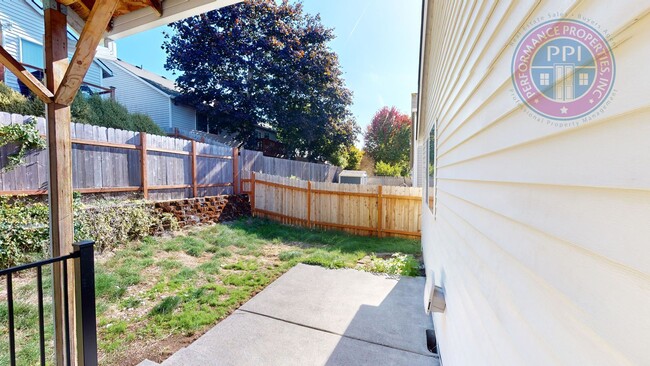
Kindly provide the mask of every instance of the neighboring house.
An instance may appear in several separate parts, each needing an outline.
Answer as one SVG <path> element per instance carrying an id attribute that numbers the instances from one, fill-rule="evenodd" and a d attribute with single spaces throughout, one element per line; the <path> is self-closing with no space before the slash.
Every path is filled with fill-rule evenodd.
<path id="1" fill-rule="evenodd" d="M 101 59 L 113 70 L 113 75 L 104 81 L 105 85 L 115 88 L 115 99 L 125 106 L 131 113 L 142 113 L 148 115 L 156 124 L 169 133 L 173 133 L 175 128 L 190 130 L 195 130 L 197 125 L 197 113 L 193 107 L 179 103 L 175 100 L 180 94 L 174 82 L 159 75 L 118 59 Z"/>
<path id="2" fill-rule="evenodd" d="M 26 69 L 32 72 L 43 68 L 44 63 L 43 42 L 44 28 L 43 13 L 40 1 L 24 0 L 12 0 L 10 1 L 0 1 L 0 44 L 15 58 L 22 63 L 27 64 Z M 96 86 L 102 87 L 105 78 L 111 76 L 111 70 L 101 60 L 95 59 L 87 73 L 84 79 L 89 92 L 107 91 Z M 20 90 L 16 77 L 9 71 L 0 65 L 0 80 L 16 90 Z M 77 39 L 73 32 L 69 30 L 68 35 L 69 40 L 68 45 L 70 59 L 74 52 Z M 101 46 L 97 53 L 105 53 L 110 51 Z"/>
<path id="3" fill-rule="evenodd" d="M 430 150 L 435 150 L 433 175 L 427 171 L 427 162 L 417 162 L 417 177 L 425 178 L 422 217 L 422 245 L 427 277 L 444 290 L 447 310 L 433 315 L 438 347 L 444 366 L 471 365 L 650 365 L 650 168 L 650 73 L 645 71 L 650 51 L 650 3 L 644 2 L 564 1 L 457 2 L 425 0 L 419 86 L 417 156 L 427 157 Z M 599 47 L 597 65 L 579 66 L 569 57 L 543 65 L 549 72 L 541 72 L 525 65 L 538 62 L 525 47 L 521 57 L 516 57 L 522 39 L 533 47 L 546 45 L 549 36 L 558 48 L 546 49 L 548 58 L 576 54 L 579 50 L 565 40 L 592 34 L 594 29 L 601 30 L 612 48 L 616 66 L 607 54 L 609 48 L 597 37 L 583 44 L 581 57 L 589 57 L 588 47 Z M 567 106 L 568 100 L 582 98 L 582 84 L 593 82 L 590 67 L 599 67 L 599 81 L 584 103 L 547 110 L 561 117 L 544 117 L 540 104 Z M 572 25 L 544 28 L 549 17 L 567 17 Z M 584 116 L 562 117 L 593 104 L 601 103 L 600 107 Z M 616 73 L 611 94 L 607 85 Z M 535 83 L 539 83 L 539 93 L 532 91 Z"/>

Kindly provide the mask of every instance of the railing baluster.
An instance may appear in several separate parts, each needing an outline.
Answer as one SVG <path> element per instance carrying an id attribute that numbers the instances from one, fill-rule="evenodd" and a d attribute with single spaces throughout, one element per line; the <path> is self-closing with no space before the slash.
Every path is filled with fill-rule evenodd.
<path id="1" fill-rule="evenodd" d="M 33 268 L 37 269 L 38 317 L 40 362 L 41 366 L 47 364 L 45 332 L 43 286 L 43 266 L 61 262 L 63 274 L 63 283 L 64 321 L 63 328 L 65 336 L 62 344 L 56 344 L 55 347 L 64 347 L 67 365 L 76 364 L 83 366 L 97 366 L 97 344 L 96 329 L 94 265 L 94 244 L 91 240 L 73 244 L 74 252 L 67 255 L 26 264 L 0 270 L 0 276 L 6 276 L 7 290 L 7 303 L 9 346 L 10 356 L 9 360 L 11 366 L 16 366 L 16 346 L 15 339 L 16 335 L 14 309 L 13 282 L 13 274 Z M 71 359 L 70 310 L 68 263 L 69 258 L 74 260 L 74 273 L 73 280 L 79 284 L 74 295 L 76 309 L 74 321 L 77 332 L 77 341 L 81 348 L 81 353 L 75 362 Z"/>
<path id="2" fill-rule="evenodd" d="M 8 314 L 9 340 L 10 346 L 10 362 L 12 366 L 15 366 L 16 362 L 15 340 L 14 321 L 13 293 L 12 284 L 12 275 L 10 272 L 7 276 L 7 292 Z"/>
<path id="3" fill-rule="evenodd" d="M 42 268 L 40 265 L 37 269 L 37 279 L 38 301 L 39 325 L 39 332 L 40 354 L 40 362 L 42 366 L 46 365 L 45 350 L 44 323 L 43 297 L 42 272 Z"/>
<path id="4" fill-rule="evenodd" d="M 67 264 L 67 260 L 63 260 L 62 263 L 63 278 L 63 282 L 64 292 L 63 290 L 64 298 L 64 320 L 65 326 L 64 326 L 66 338 L 65 346 L 66 354 L 66 361 L 67 365 L 71 365 L 71 357 L 69 329 L 69 314 L 68 291 L 68 283 Z"/>

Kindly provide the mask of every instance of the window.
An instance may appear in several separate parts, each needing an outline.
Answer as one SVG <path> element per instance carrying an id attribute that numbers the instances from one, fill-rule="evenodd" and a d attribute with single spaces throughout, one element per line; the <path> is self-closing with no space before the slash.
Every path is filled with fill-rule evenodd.
<path id="1" fill-rule="evenodd" d="M 549 73 L 541 73 L 540 76 L 540 85 L 544 86 L 548 86 L 549 85 L 550 75 Z"/>
<path id="2" fill-rule="evenodd" d="M 427 163 L 427 172 L 424 174 L 427 174 L 427 199 L 429 207 L 433 212 L 434 208 L 435 188 L 435 126 L 434 126 L 431 131 L 428 139 L 427 140 L 427 155 L 426 159 Z"/>
<path id="3" fill-rule="evenodd" d="M 20 41 L 20 48 L 21 62 L 33 66 L 43 69 L 44 65 L 44 60 L 43 49 L 42 45 L 22 39 Z"/>
<path id="4" fill-rule="evenodd" d="M 584 86 L 588 85 L 589 81 L 589 75 L 586 73 L 580 73 L 579 76 L 579 85 Z"/>

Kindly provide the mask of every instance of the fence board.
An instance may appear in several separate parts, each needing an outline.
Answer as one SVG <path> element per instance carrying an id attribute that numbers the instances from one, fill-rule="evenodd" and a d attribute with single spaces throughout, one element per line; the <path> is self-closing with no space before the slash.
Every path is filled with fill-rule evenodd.
<path id="1" fill-rule="evenodd" d="M 252 195 L 251 200 L 254 214 L 281 222 L 303 226 L 344 230 L 351 233 L 361 235 L 398 236 L 411 238 L 420 236 L 421 188 L 341 184 L 326 182 L 315 182 L 259 173 L 255 173 L 250 182 L 246 182 Z"/>
<path id="2" fill-rule="evenodd" d="M 73 123 L 71 127 L 71 137 L 79 142 L 73 144 L 73 188 L 85 193 L 104 192 L 125 192 L 142 191 L 141 152 L 140 133 L 96 126 Z M 190 168 L 191 157 L 191 141 L 161 136 L 147 135 L 147 148 L 162 149 L 166 151 L 147 151 L 147 171 L 148 185 L 157 188 L 151 191 L 152 199 L 186 198 L 192 196 L 192 185 L 197 184 L 197 195 L 201 196 L 232 193 L 233 168 L 232 163 L 233 148 L 223 145 L 213 145 L 205 143 L 197 143 L 197 179 L 194 183 Z M 47 151 L 36 151 L 27 155 L 24 164 L 8 172 L 0 172 L 0 195 L 33 194 L 46 194 L 48 177 L 47 158 Z M 33 118 L 0 112 L 0 124 L 25 123 Z M 15 146 L 8 145 L 0 148 L 0 168 L 7 165 L 7 156 L 15 150 Z M 42 135 L 46 134 L 46 124 L 44 118 L 37 118 L 37 128 Z"/>
<path id="3" fill-rule="evenodd" d="M 277 175 L 283 177 L 295 177 L 304 180 L 308 180 L 320 182 L 331 182 L 336 181 L 341 170 L 339 167 L 330 165 L 289 160 L 263 156 L 262 152 L 242 149 L 240 159 L 240 166 L 242 174 L 241 179 L 250 180 L 250 173 L 243 172 L 254 172 Z M 244 182 L 245 186 L 248 183 Z"/>

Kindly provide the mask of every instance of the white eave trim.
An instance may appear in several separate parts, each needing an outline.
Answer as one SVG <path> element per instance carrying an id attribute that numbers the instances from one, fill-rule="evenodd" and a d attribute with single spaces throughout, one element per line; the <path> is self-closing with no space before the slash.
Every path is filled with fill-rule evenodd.
<path id="1" fill-rule="evenodd" d="M 174 22 L 180 20 L 243 1 L 241 0 L 166 0 L 162 2 L 162 16 L 160 16 L 151 8 L 143 8 L 116 18 L 113 22 L 113 29 L 106 35 L 110 39 L 115 40 Z"/>

